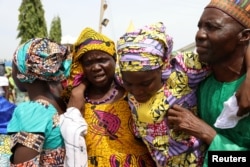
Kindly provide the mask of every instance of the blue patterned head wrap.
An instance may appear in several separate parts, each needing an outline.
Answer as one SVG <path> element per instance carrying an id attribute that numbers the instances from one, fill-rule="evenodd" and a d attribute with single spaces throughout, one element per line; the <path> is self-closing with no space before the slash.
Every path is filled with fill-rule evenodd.
<path id="1" fill-rule="evenodd" d="M 27 82 L 32 83 L 36 79 L 48 81 L 61 81 L 65 79 L 69 76 L 71 63 L 72 61 L 71 56 L 65 46 L 57 44 L 57 43 L 47 38 L 34 38 L 29 40 L 20 46 L 16 51 L 14 55 L 13 62 L 17 65 L 18 71 L 17 78 L 22 82 Z"/>

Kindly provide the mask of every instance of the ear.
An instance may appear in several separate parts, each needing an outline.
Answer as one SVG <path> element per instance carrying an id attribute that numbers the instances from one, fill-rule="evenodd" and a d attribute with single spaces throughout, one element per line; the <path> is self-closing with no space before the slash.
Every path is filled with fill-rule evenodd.
<path id="1" fill-rule="evenodd" d="M 250 40 L 250 29 L 245 29 L 239 33 L 240 42 L 249 42 Z"/>

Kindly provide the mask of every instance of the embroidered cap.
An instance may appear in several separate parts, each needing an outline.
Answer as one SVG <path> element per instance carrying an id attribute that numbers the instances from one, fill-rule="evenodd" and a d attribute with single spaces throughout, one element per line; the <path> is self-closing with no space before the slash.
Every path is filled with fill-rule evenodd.
<path id="1" fill-rule="evenodd" d="M 246 28 L 250 28 L 250 0 L 211 0 L 210 3 L 204 8 L 215 8 L 220 10 L 224 12 L 233 18 Z"/>

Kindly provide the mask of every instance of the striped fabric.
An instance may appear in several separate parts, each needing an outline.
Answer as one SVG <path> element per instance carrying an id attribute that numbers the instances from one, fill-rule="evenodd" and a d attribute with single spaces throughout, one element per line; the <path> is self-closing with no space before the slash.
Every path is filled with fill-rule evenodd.
<path id="1" fill-rule="evenodd" d="M 236 20 L 246 28 L 250 28 L 250 18 L 249 20 L 250 14 L 250 0 L 211 0 L 210 3 L 204 8 L 216 8 L 221 10 L 226 13 L 232 17 Z"/>

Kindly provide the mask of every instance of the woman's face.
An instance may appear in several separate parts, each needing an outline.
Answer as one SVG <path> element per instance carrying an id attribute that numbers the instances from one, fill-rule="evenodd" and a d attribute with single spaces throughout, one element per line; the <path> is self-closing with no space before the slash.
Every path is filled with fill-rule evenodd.
<path id="1" fill-rule="evenodd" d="M 122 73 L 123 85 L 126 90 L 133 95 L 138 102 L 142 103 L 147 101 L 162 87 L 161 74 L 161 70 L 159 67 L 159 69 L 148 71 L 141 71 L 137 72 L 123 71 Z"/>
<path id="2" fill-rule="evenodd" d="M 86 76 L 89 82 L 97 87 L 102 87 L 109 86 L 112 81 L 113 81 L 115 72 L 115 61 L 113 57 L 106 53 L 102 51 L 89 51 L 82 56 L 81 60 L 82 66 L 83 64 L 84 73 Z"/>

